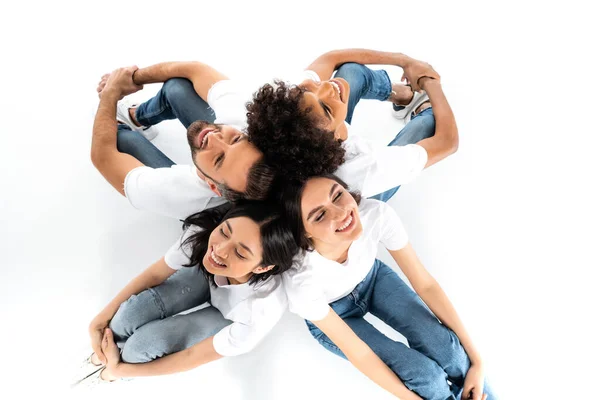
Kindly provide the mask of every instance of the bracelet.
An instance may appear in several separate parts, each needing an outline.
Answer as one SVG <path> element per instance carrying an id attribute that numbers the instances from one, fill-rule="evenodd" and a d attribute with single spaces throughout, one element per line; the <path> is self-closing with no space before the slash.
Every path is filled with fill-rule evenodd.
<path id="1" fill-rule="evenodd" d="M 132 80 L 134 84 L 138 85 L 135 81 L 135 75 L 138 70 L 137 68 L 132 74 Z"/>
<path id="2" fill-rule="evenodd" d="M 419 85 L 420 79 L 425 78 L 427 78 L 435 80 L 435 78 L 425 75 L 420 77 L 419 77 L 416 83 L 420 88 L 420 83 Z"/>

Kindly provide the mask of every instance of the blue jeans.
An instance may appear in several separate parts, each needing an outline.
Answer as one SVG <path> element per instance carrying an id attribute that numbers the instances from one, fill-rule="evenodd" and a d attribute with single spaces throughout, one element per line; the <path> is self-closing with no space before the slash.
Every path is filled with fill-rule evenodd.
<path id="1" fill-rule="evenodd" d="M 352 63 L 345 63 L 335 72 L 335 77 L 340 77 L 346 80 L 350 86 L 350 93 L 348 103 L 348 110 L 346 121 L 350 124 L 352 119 L 354 110 L 356 106 L 361 99 L 373 99 L 383 101 L 387 100 L 391 94 L 392 86 L 388 74 L 383 70 L 372 70 L 360 64 Z M 396 136 L 387 146 L 401 146 L 409 144 L 414 144 L 426 138 L 433 136 L 435 132 L 435 120 L 433 114 L 433 110 L 430 108 L 423 111 L 413 118 Z M 378 200 L 386 202 L 396 193 L 400 186 L 397 186 L 377 195 L 370 197 Z"/>
<path id="2" fill-rule="evenodd" d="M 198 266 L 183 268 L 159 285 L 132 296 L 121 305 L 109 325 L 114 333 L 115 341 L 122 351 L 121 358 L 128 363 L 144 363 L 188 348 L 215 334 L 231 322 L 223 317 L 219 310 L 211 306 L 183 315 L 174 315 L 210 301 L 210 290 L 208 282 Z"/>
<path id="3" fill-rule="evenodd" d="M 190 80 L 179 78 L 174 78 L 165 82 L 157 95 L 149 100 L 139 105 L 136 111 L 136 119 L 142 126 L 150 126 L 155 125 L 165 120 L 178 119 L 186 128 L 197 120 L 205 120 L 213 123 L 215 119 L 215 113 L 209 106 L 196 92 Z M 117 150 L 131 155 L 147 166 L 155 168 L 169 167 L 176 164 L 139 133 L 131 130 L 126 125 L 120 124 L 118 129 L 117 140 Z"/>
<path id="4" fill-rule="evenodd" d="M 351 328 L 390 368 L 404 383 L 410 389 L 425 399 L 436 400 L 455 399 L 459 397 L 470 362 L 468 357 L 455 333 L 440 323 L 418 296 L 397 274 L 381 261 L 376 260 L 367 277 L 348 295 L 330 304 L 332 308 Z M 406 338 L 410 347 L 389 338 L 374 327 L 362 317 L 368 312 L 372 313 Z M 306 321 L 310 332 L 321 345 L 338 356 L 345 357 L 339 348 L 318 328 L 310 322 Z M 487 384 L 484 389 L 488 396 L 488 400 L 495 400 Z"/>

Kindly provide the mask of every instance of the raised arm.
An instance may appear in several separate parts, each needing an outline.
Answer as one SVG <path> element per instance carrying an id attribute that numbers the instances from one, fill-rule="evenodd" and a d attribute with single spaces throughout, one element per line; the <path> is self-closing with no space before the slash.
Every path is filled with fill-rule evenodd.
<path id="1" fill-rule="evenodd" d="M 90 324 L 89 329 L 93 349 L 102 362 L 106 363 L 106 359 L 102 353 L 101 344 L 103 332 L 123 302 L 127 300 L 133 295 L 137 294 L 149 288 L 159 285 L 172 275 L 176 271 L 167 265 L 163 256 L 160 260 L 153 264 L 132 280 L 117 294 L 93 320 Z"/>
<path id="2" fill-rule="evenodd" d="M 216 82 L 229 79 L 228 77 L 206 64 L 199 62 L 164 62 L 140 69 L 136 71 L 133 77 L 136 84 L 141 85 L 151 83 L 164 82 L 172 78 L 186 78 L 192 82 L 196 91 L 201 98 L 207 101 L 208 93 L 210 89 Z"/>
<path id="3" fill-rule="evenodd" d="M 413 90 L 418 91 L 422 89 L 418 83 L 419 77 L 428 76 L 432 78 L 439 79 L 439 75 L 429 64 L 412 58 L 404 54 L 396 52 L 387 52 L 364 49 L 344 49 L 340 50 L 336 50 L 325 53 L 313 61 L 306 69 L 316 72 L 321 80 L 329 80 L 336 69 L 344 63 L 352 62 L 362 64 L 378 64 L 395 65 L 403 68 L 404 74 L 411 86 Z"/>
<path id="4" fill-rule="evenodd" d="M 124 189 L 125 178 L 131 170 L 144 165 L 139 161 L 130 155 L 118 151 L 117 144 L 117 125 L 116 114 L 117 102 L 125 96 L 141 89 L 142 87 L 133 83 L 132 76 L 137 67 L 128 67 L 115 70 L 105 79 L 101 83 L 102 88 L 100 96 L 100 101 L 94 122 L 92 139 L 91 158 L 93 164 L 109 183 L 120 193 L 125 196 Z"/>
<path id="5" fill-rule="evenodd" d="M 428 158 L 426 168 L 442 160 L 457 151 L 459 142 L 457 125 L 452 111 L 443 91 L 439 80 L 425 77 L 420 79 L 420 83 L 429 97 L 431 104 L 435 120 L 435 132 L 433 136 L 422 140 L 417 143 L 427 151 Z"/>
<path id="6" fill-rule="evenodd" d="M 483 363 L 481 357 L 452 304 L 436 280 L 421 263 L 412 246 L 408 244 L 403 249 L 389 252 L 408 279 L 416 292 L 440 321 L 457 335 L 471 362 L 471 366 L 465 380 L 464 390 L 467 394 L 474 388 L 473 398 L 477 400 L 481 399 L 483 394 Z"/>
<path id="7" fill-rule="evenodd" d="M 367 344 L 363 342 L 341 318 L 330 308 L 328 315 L 322 320 L 312 322 L 336 344 L 353 365 L 369 378 L 384 389 L 393 394 L 400 399 L 413 400 L 421 399 L 418 395 L 408 389 L 394 373 L 372 350 Z"/>

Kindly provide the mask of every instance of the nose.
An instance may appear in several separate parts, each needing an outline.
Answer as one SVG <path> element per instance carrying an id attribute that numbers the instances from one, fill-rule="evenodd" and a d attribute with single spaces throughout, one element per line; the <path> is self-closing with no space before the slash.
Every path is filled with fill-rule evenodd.
<path id="1" fill-rule="evenodd" d="M 227 251 L 226 247 L 227 247 L 225 243 L 221 243 L 214 245 L 214 251 L 217 256 L 222 259 L 227 259 Z"/>
<path id="2" fill-rule="evenodd" d="M 228 144 L 224 136 L 221 132 L 214 132 L 209 138 L 209 146 L 211 147 L 215 147 L 219 149 L 221 149 L 227 146 L 228 146 Z"/>
<path id="3" fill-rule="evenodd" d="M 319 87 L 319 91 L 322 95 L 327 97 L 331 97 L 337 92 L 334 86 L 331 82 L 322 82 Z"/>
<path id="4" fill-rule="evenodd" d="M 345 209 L 340 207 L 334 206 L 332 210 L 331 211 L 334 221 L 339 222 L 343 221 L 346 216 L 347 212 Z"/>

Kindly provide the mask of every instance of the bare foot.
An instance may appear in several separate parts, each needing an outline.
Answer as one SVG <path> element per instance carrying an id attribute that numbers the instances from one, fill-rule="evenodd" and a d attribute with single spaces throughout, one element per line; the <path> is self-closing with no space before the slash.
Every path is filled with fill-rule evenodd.
<path id="1" fill-rule="evenodd" d="M 133 107 L 128 109 L 129 114 L 131 119 L 136 126 L 139 127 L 141 126 L 137 120 L 135 115 L 137 108 L 138 107 Z"/>
<path id="2" fill-rule="evenodd" d="M 110 374 L 106 368 L 104 369 L 103 369 L 100 375 L 100 378 L 104 381 L 111 382 L 117 380 L 118 378 Z"/>
<path id="3" fill-rule="evenodd" d="M 409 86 L 401 84 L 396 83 L 392 85 L 392 93 L 388 99 L 390 101 L 397 105 L 404 106 L 408 105 L 412 101 L 414 93 Z"/>

